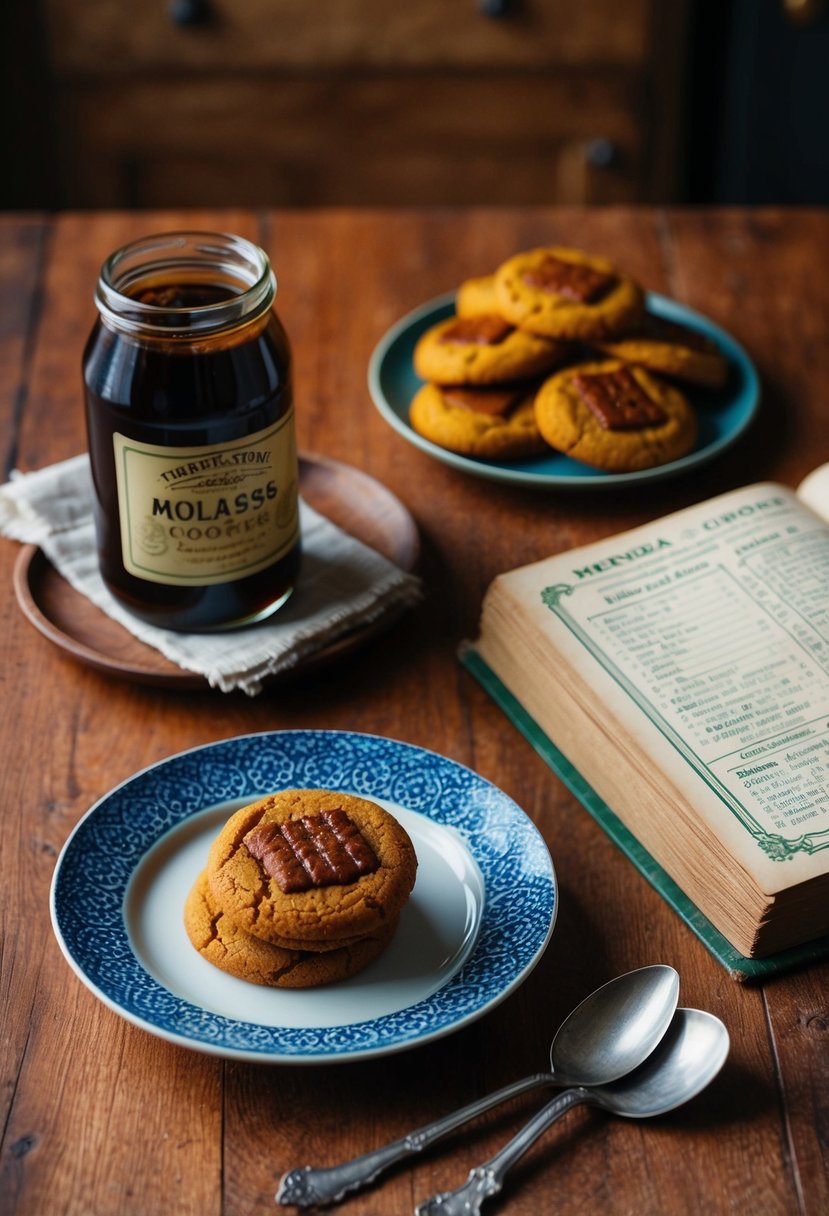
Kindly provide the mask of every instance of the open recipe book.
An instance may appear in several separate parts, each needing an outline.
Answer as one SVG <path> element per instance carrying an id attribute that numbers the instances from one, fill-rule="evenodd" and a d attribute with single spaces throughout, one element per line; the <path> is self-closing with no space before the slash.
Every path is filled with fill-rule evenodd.
<path id="1" fill-rule="evenodd" d="M 812 473 L 796 492 L 771 482 L 743 487 L 617 536 L 497 576 L 485 596 L 478 640 L 463 649 L 462 659 L 593 815 L 738 979 L 828 952 L 829 900 L 829 464 Z"/>

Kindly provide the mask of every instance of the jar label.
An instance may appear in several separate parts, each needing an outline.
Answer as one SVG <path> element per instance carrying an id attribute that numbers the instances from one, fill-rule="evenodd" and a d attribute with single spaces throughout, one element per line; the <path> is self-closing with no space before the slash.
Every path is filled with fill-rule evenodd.
<path id="1" fill-rule="evenodd" d="M 126 571 L 140 578 L 164 584 L 205 586 L 236 580 L 266 568 L 288 552 L 297 541 L 299 532 L 298 497 L 298 471 L 293 410 L 264 430 L 226 444 L 176 448 L 140 442 L 119 433 L 113 434 L 123 560 Z"/>

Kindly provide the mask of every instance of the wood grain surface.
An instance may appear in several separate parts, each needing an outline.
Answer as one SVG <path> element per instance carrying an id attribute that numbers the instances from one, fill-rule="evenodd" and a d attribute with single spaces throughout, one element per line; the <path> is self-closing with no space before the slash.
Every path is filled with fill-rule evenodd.
<path id="1" fill-rule="evenodd" d="M 829 382 L 829 215 L 814 211 L 671 211 L 609 208 L 86 214 L 0 217 L 0 398 L 5 468 L 34 469 L 85 448 L 79 361 L 93 318 L 92 293 L 101 259 L 129 237 L 178 226 L 221 228 L 252 237 L 269 249 L 279 279 L 278 310 L 294 344 L 299 447 L 359 468 L 394 491 L 418 522 L 426 600 L 388 632 L 324 670 L 256 697 L 144 686 L 107 677 L 72 661 L 37 632 L 18 609 L 11 584 L 19 546 L 2 540 L 2 813 L 0 819 L 1 1213 L 44 1214 L 249 1216 L 273 1211 L 277 1177 L 290 1165 L 333 1162 L 363 1152 L 501 1084 L 545 1067 L 553 1030 L 580 999 L 614 974 L 660 960 L 680 970 L 682 1002 L 719 1013 L 732 1035 L 732 1053 L 720 1078 L 689 1106 L 655 1122 L 629 1122 L 584 1109 L 573 1112 L 532 1149 L 487 1211 L 519 1215 L 745 1213 L 816 1216 L 829 1210 L 829 964 L 752 987 L 733 982 L 577 804 L 456 660 L 457 643 L 474 633 L 483 589 L 499 570 L 620 530 L 748 480 L 775 478 L 792 486 L 829 454 L 826 387 Z M 384 1059 L 310 1067 L 229 1063 L 165 1043 L 124 1021 L 96 1000 L 68 969 L 50 929 L 47 894 L 56 856 L 75 823 L 102 794 L 146 765 L 185 748 L 250 731 L 304 727 L 340 728 L 387 735 L 444 753 L 501 786 L 537 824 L 551 849 L 560 885 L 559 919 L 548 951 L 526 983 L 488 1016 L 441 1041 Z M 387 327 L 416 305 L 488 270 L 513 251 L 547 242 L 579 245 L 614 258 L 647 285 L 707 314 L 745 344 L 763 381 L 763 409 L 745 440 L 718 461 L 678 481 L 606 494 L 539 493 L 467 477 L 406 444 L 372 407 L 365 382 L 369 354 Z M 403 1216 L 428 1194 L 460 1184 L 470 1165 L 492 1154 L 540 1104 L 531 1094 L 494 1113 L 342 1207 L 351 1216 Z"/>

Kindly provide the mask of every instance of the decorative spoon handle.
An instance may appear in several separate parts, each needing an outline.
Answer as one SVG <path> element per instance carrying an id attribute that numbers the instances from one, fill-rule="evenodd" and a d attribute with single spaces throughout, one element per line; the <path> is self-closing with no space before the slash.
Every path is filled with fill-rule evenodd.
<path id="1" fill-rule="evenodd" d="M 289 1170 L 282 1177 L 275 1197 L 278 1204 L 302 1207 L 331 1204 L 339 1201 L 348 1193 L 365 1187 L 391 1166 L 421 1151 L 459 1127 L 497 1105 L 532 1089 L 557 1083 L 552 1073 L 537 1073 L 515 1082 L 408 1134 L 402 1138 L 371 1152 L 336 1166 L 324 1168 L 305 1166 Z"/>
<path id="2" fill-rule="evenodd" d="M 490 1160 L 472 1169 L 466 1182 L 454 1191 L 441 1193 L 426 1200 L 416 1208 L 415 1216 L 479 1216 L 483 1200 L 497 1193 L 502 1189 L 504 1178 L 510 1169 L 549 1126 L 572 1107 L 591 1100 L 590 1092 L 586 1088 L 579 1087 L 564 1091 L 544 1107 Z"/>

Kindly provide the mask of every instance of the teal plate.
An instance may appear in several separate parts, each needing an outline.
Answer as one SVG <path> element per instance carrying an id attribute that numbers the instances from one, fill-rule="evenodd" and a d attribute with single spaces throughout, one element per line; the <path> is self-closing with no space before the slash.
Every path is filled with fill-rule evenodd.
<path id="1" fill-rule="evenodd" d="M 725 331 L 704 316 L 660 294 L 647 293 L 647 306 L 655 315 L 688 326 L 713 339 L 729 360 L 730 374 L 724 391 L 685 389 L 698 415 L 699 432 L 695 449 L 685 457 L 654 468 L 628 473 L 606 473 L 559 453 L 518 461 L 486 460 L 458 455 L 442 448 L 417 434 L 408 423 L 410 402 L 423 382 L 413 371 L 412 358 L 416 341 L 428 328 L 454 313 L 454 293 L 433 299 L 406 315 L 385 334 L 371 355 L 368 372 L 369 391 L 381 415 L 406 440 L 445 464 L 476 476 L 507 483 L 545 488 L 602 489 L 672 478 L 714 460 L 738 440 L 756 415 L 760 398 L 760 384 L 756 368 L 741 345 Z"/>

